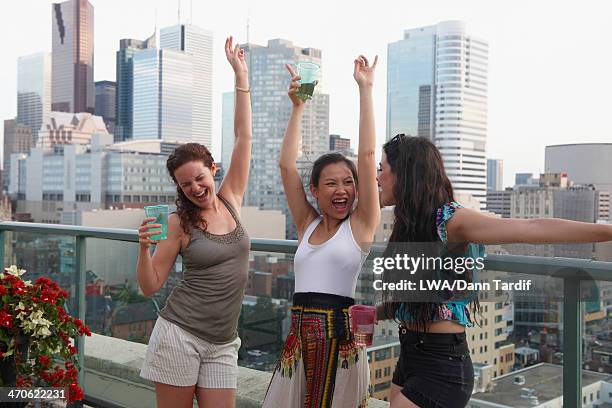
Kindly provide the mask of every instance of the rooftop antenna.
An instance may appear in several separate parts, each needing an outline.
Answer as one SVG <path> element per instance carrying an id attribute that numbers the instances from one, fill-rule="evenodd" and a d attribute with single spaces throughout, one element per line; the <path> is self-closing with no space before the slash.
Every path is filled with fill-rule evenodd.
<path id="1" fill-rule="evenodd" d="M 250 42 L 250 18 L 251 17 L 247 16 L 246 34 L 246 41 L 248 45 Z"/>
<path id="2" fill-rule="evenodd" d="M 158 8 L 156 5 L 155 10 L 155 23 L 154 34 L 155 44 L 155 48 L 157 48 L 159 43 L 158 34 Z"/>

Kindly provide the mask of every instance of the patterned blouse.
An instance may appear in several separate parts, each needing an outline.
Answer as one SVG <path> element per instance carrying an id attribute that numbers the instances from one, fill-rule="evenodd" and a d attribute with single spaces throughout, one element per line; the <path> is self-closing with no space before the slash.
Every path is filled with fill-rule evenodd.
<path id="1" fill-rule="evenodd" d="M 471 318 L 468 306 L 473 297 L 456 301 L 451 301 L 443 303 L 438 307 L 436 315 L 432 316 L 432 321 L 447 320 L 454 321 L 466 327 L 471 327 L 474 325 Z M 454 201 L 443 205 L 436 211 L 436 223 L 438 235 L 440 239 L 443 243 L 447 243 L 447 233 L 446 224 L 452 217 L 457 209 L 464 208 L 461 204 Z M 485 246 L 481 244 L 475 244 L 471 243 L 467 245 L 467 251 L 465 256 L 474 260 L 485 257 Z M 401 304 L 396 314 L 396 319 L 404 321 L 408 321 L 412 320 L 405 308 L 405 304 Z M 477 280 L 477 270 L 479 269 L 474 268 L 472 276 L 475 283 Z"/>

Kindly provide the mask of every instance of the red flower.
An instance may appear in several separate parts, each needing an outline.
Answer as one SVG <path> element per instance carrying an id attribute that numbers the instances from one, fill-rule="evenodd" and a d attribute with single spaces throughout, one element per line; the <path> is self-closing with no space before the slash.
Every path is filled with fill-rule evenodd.
<path id="1" fill-rule="evenodd" d="M 8 328 L 13 328 L 13 320 L 12 316 L 8 313 L 4 311 L 0 311 L 0 326 Z"/>
<path id="2" fill-rule="evenodd" d="M 72 355 L 76 355 L 77 354 L 77 350 L 74 346 L 70 345 L 68 345 L 68 348 L 70 352 Z"/>
<path id="3" fill-rule="evenodd" d="M 51 361 L 50 357 L 45 355 L 42 355 L 38 357 L 38 360 L 39 364 L 45 368 L 49 367 Z"/>
<path id="4" fill-rule="evenodd" d="M 8 293 L 8 289 L 3 285 L 0 285 L 0 296 L 4 295 Z"/>
<path id="5" fill-rule="evenodd" d="M 55 304 L 58 294 L 52 290 L 51 290 L 47 288 L 42 291 L 40 298 L 41 301 L 45 303 Z"/>
<path id="6" fill-rule="evenodd" d="M 74 382 L 69 385 L 68 400 L 69 401 L 71 401 L 82 400 L 84 396 L 82 389 L 80 388 L 76 382 Z"/>
<path id="7" fill-rule="evenodd" d="M 16 381 L 16 386 L 19 387 L 28 387 L 33 385 L 33 383 L 31 379 L 27 379 L 22 377 L 18 377 Z"/>

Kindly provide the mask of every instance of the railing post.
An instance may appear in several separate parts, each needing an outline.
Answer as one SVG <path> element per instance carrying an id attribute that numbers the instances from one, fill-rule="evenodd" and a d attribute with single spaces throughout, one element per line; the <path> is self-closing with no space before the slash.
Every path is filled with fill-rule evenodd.
<path id="1" fill-rule="evenodd" d="M 0 230 L 0 261 L 2 264 L 0 268 L 0 271 L 3 271 L 6 264 L 5 255 L 5 239 L 7 234 L 5 230 Z"/>
<path id="2" fill-rule="evenodd" d="M 78 235 L 75 238 L 76 243 L 75 276 L 75 289 L 77 317 L 85 324 L 86 320 L 86 299 L 85 295 L 86 279 L 86 237 Z M 85 373 L 85 356 L 84 349 L 85 337 L 82 336 L 76 339 L 77 356 L 79 364 L 78 382 L 81 388 L 85 391 L 84 387 Z M 73 404 L 74 407 L 78 407 L 82 406 L 82 403 Z"/>
<path id="3" fill-rule="evenodd" d="M 564 279 L 563 327 L 563 407 L 577 408 L 582 406 L 582 326 L 582 305 L 580 294 L 581 282 L 579 278 L 570 277 Z"/>

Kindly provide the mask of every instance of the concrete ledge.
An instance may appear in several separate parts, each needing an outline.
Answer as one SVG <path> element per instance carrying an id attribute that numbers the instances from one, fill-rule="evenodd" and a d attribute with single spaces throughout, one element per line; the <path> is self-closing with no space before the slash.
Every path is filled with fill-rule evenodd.
<path id="1" fill-rule="evenodd" d="M 86 397 L 91 401 L 106 407 L 146 408 L 155 407 L 155 395 L 153 383 L 140 377 L 139 373 L 143 362 L 147 345 L 106 336 L 93 334 L 85 339 L 85 381 L 84 386 Z M 237 408 L 260 408 L 272 374 L 243 367 L 239 367 L 237 398 L 236 404 Z M 390 406 L 387 402 L 371 399 L 368 408 L 381 408 Z"/>

